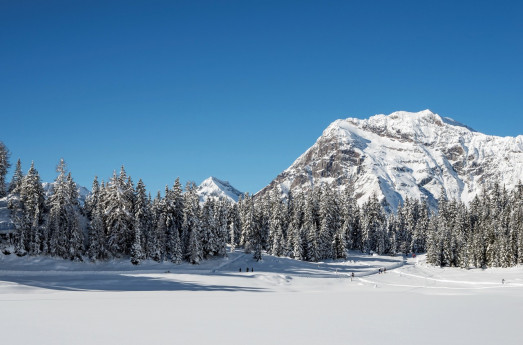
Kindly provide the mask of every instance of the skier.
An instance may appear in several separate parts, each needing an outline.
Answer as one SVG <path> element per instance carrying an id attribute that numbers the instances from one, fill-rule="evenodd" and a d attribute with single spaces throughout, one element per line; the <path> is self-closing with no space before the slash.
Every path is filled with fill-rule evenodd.
<path id="1" fill-rule="evenodd" d="M 251 268 L 251 272 L 254 272 L 254 270 L 255 269 Z"/>
<path id="2" fill-rule="evenodd" d="M 239 269 L 240 274 L 242 271 L 241 266 Z"/>
<path id="3" fill-rule="evenodd" d="M 246 270 L 247 274 L 249 272 L 249 268 L 247 266 Z"/>
<path id="4" fill-rule="evenodd" d="M 502 284 L 505 284 L 505 279 L 502 279 Z"/>

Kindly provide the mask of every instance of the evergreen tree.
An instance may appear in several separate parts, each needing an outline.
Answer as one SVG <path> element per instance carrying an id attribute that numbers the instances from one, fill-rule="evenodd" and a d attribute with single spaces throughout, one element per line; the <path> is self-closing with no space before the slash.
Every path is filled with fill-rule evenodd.
<path id="1" fill-rule="evenodd" d="M 188 241 L 185 254 L 188 261 L 193 264 L 198 264 L 203 258 L 202 246 L 200 232 L 201 234 L 201 225 L 199 217 L 200 213 L 199 200 L 194 183 L 188 183 L 186 187 L 186 192 L 184 195 L 184 218 L 182 227 L 183 229 L 183 233 L 188 237 Z"/>
<path id="2" fill-rule="evenodd" d="M 18 159 L 14 173 L 11 181 L 9 187 L 8 192 L 11 193 L 16 194 L 20 194 L 21 187 L 23 179 L 23 175 L 22 170 L 21 163 L 20 159 Z"/>
<path id="3" fill-rule="evenodd" d="M 70 174 L 66 175 L 66 164 L 62 158 L 57 168 L 58 176 L 55 181 L 52 193 L 48 200 L 48 207 L 50 211 L 47 223 L 47 231 L 49 238 L 49 251 L 51 255 L 74 260 L 82 261 L 83 247 L 83 233 L 80 227 L 80 213 L 76 186 Z"/>
<path id="4" fill-rule="evenodd" d="M 200 217 L 202 226 L 201 227 L 201 242 L 203 254 L 203 257 L 207 259 L 208 258 L 215 255 L 217 252 L 218 239 L 216 237 L 218 227 L 216 222 L 215 211 L 215 203 L 213 198 L 208 198 L 205 202 L 202 208 Z"/>
<path id="5" fill-rule="evenodd" d="M 84 208 L 84 212 L 88 219 L 90 220 L 93 218 L 92 214 L 94 211 L 98 206 L 100 202 L 100 187 L 97 176 L 95 176 L 92 185 L 91 192 L 88 196 L 85 201 Z"/>
<path id="6" fill-rule="evenodd" d="M 252 197 L 247 193 L 241 203 L 240 213 L 241 221 L 241 227 L 242 231 L 241 236 L 240 245 L 243 245 L 245 253 L 251 253 L 253 249 L 253 239 L 255 227 L 255 219 L 254 202 Z"/>
<path id="7" fill-rule="evenodd" d="M 312 190 L 307 193 L 307 199 L 305 207 L 303 227 L 303 231 L 306 235 L 307 244 L 306 245 L 305 256 L 308 261 L 318 261 L 319 257 L 319 253 L 317 235 L 317 227 L 315 219 L 315 201 Z"/>
<path id="8" fill-rule="evenodd" d="M 135 214 L 135 220 L 133 228 L 134 234 L 133 243 L 131 249 L 131 255 L 130 260 L 133 265 L 138 265 L 145 257 L 143 248 L 142 243 L 142 226 L 143 222 L 139 214 Z"/>
<path id="9" fill-rule="evenodd" d="M 229 201 L 223 200 L 219 200 L 215 205 L 216 209 L 215 213 L 216 221 L 216 228 L 215 226 L 216 233 L 214 236 L 216 239 L 216 250 L 215 255 L 223 257 L 227 257 L 227 249 L 228 227 L 228 217 L 230 205 Z"/>
<path id="10" fill-rule="evenodd" d="M 345 237 L 347 241 L 346 245 L 348 249 L 357 249 L 362 250 L 361 241 L 361 234 L 359 222 L 360 217 L 359 214 L 359 208 L 353 195 L 354 195 L 353 186 L 351 185 L 347 185 L 343 193 L 341 210 L 342 224 L 342 228 L 345 234 Z"/>
<path id="11" fill-rule="evenodd" d="M 371 251 L 375 251 L 377 247 L 377 243 L 376 241 L 379 231 L 386 231 L 385 221 L 384 217 L 384 213 L 380 203 L 379 202 L 375 194 L 363 205 L 362 212 L 363 216 L 362 225 L 362 246 L 363 252 L 368 253 Z"/>
<path id="12" fill-rule="evenodd" d="M 123 166 L 119 176 L 114 172 L 112 177 L 106 188 L 106 196 L 104 202 L 104 212 L 107 216 L 105 220 L 107 232 L 108 249 L 113 257 L 120 257 L 123 255 L 129 254 L 132 243 L 132 225 L 134 221 L 133 202 L 133 196 L 134 192 L 127 178 Z"/>
<path id="13" fill-rule="evenodd" d="M 271 192 L 268 202 L 261 206 L 263 208 L 269 209 L 268 222 L 269 235 L 269 239 L 267 247 L 272 255 L 279 256 L 283 255 L 285 247 L 284 240 L 283 228 L 284 224 L 284 206 L 280 198 L 280 194 L 279 190 L 275 189 Z"/>
<path id="14" fill-rule="evenodd" d="M 19 199 L 16 203 L 11 205 L 16 229 L 16 252 L 19 256 L 28 253 L 32 254 L 36 248 L 35 240 L 41 244 L 41 238 L 39 230 L 43 221 L 44 199 L 44 193 L 38 172 L 34 167 L 34 163 L 32 163 L 27 175 L 23 178 L 20 193 Z M 39 249 L 35 254 L 40 253 Z"/>
<path id="15" fill-rule="evenodd" d="M 10 153 L 6 146 L 5 146 L 3 142 L 0 141 L 0 198 L 4 197 L 7 193 L 6 186 L 6 182 L 5 180 L 8 170 L 10 167 L 9 159 Z"/>
<path id="16" fill-rule="evenodd" d="M 304 203 L 303 194 L 299 193 L 292 201 L 293 205 L 289 212 L 290 221 L 288 226 L 287 237 L 287 244 L 289 255 L 293 258 L 300 260 L 305 260 L 305 234 L 303 233 Z"/>
<path id="17" fill-rule="evenodd" d="M 103 217 L 100 203 L 99 205 L 98 203 L 94 208 L 91 213 L 91 220 L 89 224 L 88 231 L 88 238 L 89 242 L 87 254 L 90 260 L 94 262 L 100 260 L 104 260 L 109 257 L 109 253 L 106 248 L 106 239 L 104 229 Z"/>
<path id="18" fill-rule="evenodd" d="M 161 196 L 158 191 L 157 195 L 152 203 L 150 201 L 151 208 L 151 212 L 152 220 L 151 225 L 146 232 L 146 248 L 147 258 L 151 259 L 158 262 L 162 260 L 162 249 L 164 240 L 163 236 L 165 232 L 164 225 L 165 227 L 165 222 L 161 210 Z"/>
<path id="19" fill-rule="evenodd" d="M 231 247 L 231 252 L 233 252 L 238 245 L 241 237 L 241 222 L 238 204 L 241 202 L 239 201 L 238 203 L 230 205 L 228 212 L 227 218 L 228 230 L 228 242 Z"/>

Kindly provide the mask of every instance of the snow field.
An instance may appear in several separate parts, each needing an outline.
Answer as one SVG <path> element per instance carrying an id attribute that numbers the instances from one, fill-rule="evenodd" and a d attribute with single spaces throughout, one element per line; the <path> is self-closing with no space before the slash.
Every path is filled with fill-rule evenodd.
<path id="1" fill-rule="evenodd" d="M 0 324 L 2 339 L 7 343 L 70 344 L 151 344 L 155 343 L 224 344 L 238 343 L 259 344 L 327 344 L 333 342 L 359 344 L 402 344 L 410 342 L 430 344 L 520 344 L 520 325 L 523 302 L 523 268 L 477 270 L 443 269 L 426 266 L 423 257 L 404 261 L 402 257 L 367 256 L 353 253 L 347 261 L 309 263 L 265 255 L 263 262 L 254 262 L 250 255 L 236 251 L 226 259 L 209 260 L 197 266 L 147 262 L 137 267 L 123 261 L 115 261 L 99 264 L 78 263 L 46 258 L 21 258 L 0 255 Z M 374 273 L 381 267 L 387 267 L 387 274 Z M 352 271 L 357 276 L 352 282 L 349 276 Z M 255 272 L 244 272 L 247 267 Z"/>

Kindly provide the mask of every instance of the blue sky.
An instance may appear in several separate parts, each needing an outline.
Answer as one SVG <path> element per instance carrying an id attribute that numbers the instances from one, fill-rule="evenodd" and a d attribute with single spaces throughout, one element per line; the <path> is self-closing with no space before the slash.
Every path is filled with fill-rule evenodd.
<path id="1" fill-rule="evenodd" d="M 107 180 L 123 163 L 135 182 L 141 177 L 153 194 L 176 179 L 200 181 L 211 175 L 228 180 L 240 190 L 256 192 L 267 184 L 311 145 L 329 123 L 339 118 L 368 116 L 400 110 L 416 111 L 428 108 L 488 134 L 506 136 L 523 134 L 523 2 L 519 1 L 197 1 L 17 1 L 0 1 L 0 138 L 12 152 L 12 162 L 21 157 L 25 171 L 33 159 L 43 179 L 54 180 L 56 163 L 63 157 L 77 182 L 89 188 L 94 176 Z"/>

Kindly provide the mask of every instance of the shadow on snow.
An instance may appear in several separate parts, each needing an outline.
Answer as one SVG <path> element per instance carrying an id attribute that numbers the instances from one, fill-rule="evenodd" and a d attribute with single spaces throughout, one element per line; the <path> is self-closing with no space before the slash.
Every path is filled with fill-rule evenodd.
<path id="1" fill-rule="evenodd" d="M 161 277 L 144 275 L 136 275 L 131 272 L 123 274 L 122 273 L 108 274 L 89 274 L 81 275 L 55 274 L 48 274 L 25 276 L 12 276 L 8 275 L 4 276 L 0 276 L 0 280 L 33 287 L 55 290 L 70 291 L 180 291 L 213 291 L 236 292 L 240 291 L 249 292 L 263 292 L 264 289 L 252 287 L 229 285 L 207 285 L 198 282 L 175 280 L 176 274 L 169 274 Z"/>

